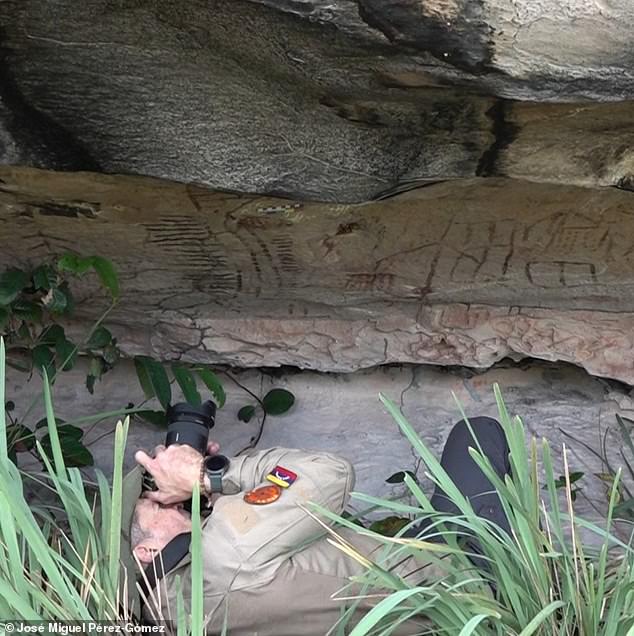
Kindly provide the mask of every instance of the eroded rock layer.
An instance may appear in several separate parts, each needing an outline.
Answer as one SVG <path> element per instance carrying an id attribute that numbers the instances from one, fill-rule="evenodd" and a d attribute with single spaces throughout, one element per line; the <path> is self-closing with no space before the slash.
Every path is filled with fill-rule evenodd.
<path id="1" fill-rule="evenodd" d="M 101 254 L 114 260 L 122 279 L 123 299 L 111 319 L 120 325 L 120 341 L 129 352 L 151 352 L 161 357 L 256 366 L 288 364 L 327 371 L 348 371 L 390 362 L 418 362 L 485 367 L 506 356 L 570 361 L 596 374 L 634 383 L 634 194 L 616 189 L 592 189 L 501 179 L 448 180 L 384 200 L 360 205 L 315 203 L 219 192 L 147 178 L 46 172 L 30 169 L 0 168 L 0 252 L 3 263 L 33 262 L 67 250 Z M 97 315 L 100 299 L 84 297 L 83 316 Z"/>
<path id="2" fill-rule="evenodd" d="M 554 183 L 631 186 L 634 181 L 634 85 L 632 36 L 634 15 L 630 0 L 270 0 L 124 0 L 2 0 L 0 8 L 0 163 L 60 170 L 86 170 L 151 176 L 234 191 L 263 193 L 309 200 L 357 202 L 371 199 L 405 181 L 504 176 Z"/>

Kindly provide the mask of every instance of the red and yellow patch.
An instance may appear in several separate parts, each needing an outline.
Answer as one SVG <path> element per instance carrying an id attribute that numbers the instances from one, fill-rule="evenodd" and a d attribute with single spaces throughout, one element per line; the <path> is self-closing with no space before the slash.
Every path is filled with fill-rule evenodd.
<path id="1" fill-rule="evenodd" d="M 243 498 L 246 503 L 254 505 L 263 505 L 271 503 L 280 498 L 282 490 L 278 485 L 268 485 L 266 486 L 262 486 L 246 493 Z"/>
<path id="2" fill-rule="evenodd" d="M 297 478 L 297 474 L 283 467 L 278 465 L 266 476 L 266 479 L 282 488 L 287 488 L 295 482 Z"/>

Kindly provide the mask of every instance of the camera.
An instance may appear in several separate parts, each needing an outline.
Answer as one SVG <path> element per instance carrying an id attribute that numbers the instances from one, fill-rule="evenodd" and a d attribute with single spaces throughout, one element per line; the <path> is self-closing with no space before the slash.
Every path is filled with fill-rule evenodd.
<path id="1" fill-rule="evenodd" d="M 205 456 L 207 448 L 209 431 L 215 424 L 216 405 L 213 401 L 209 400 L 198 406 L 183 402 L 169 407 L 167 411 L 167 417 L 168 425 L 165 443 L 165 447 L 175 444 L 182 444 L 191 446 Z M 148 472 L 144 472 L 143 481 L 143 490 L 157 490 L 154 480 Z"/>
<path id="2" fill-rule="evenodd" d="M 213 401 L 209 400 L 196 407 L 188 403 L 179 403 L 169 407 L 167 413 L 168 424 L 165 445 L 178 444 L 186 444 L 199 451 L 202 455 L 206 455 L 209 431 L 215 423 L 216 406 Z"/>

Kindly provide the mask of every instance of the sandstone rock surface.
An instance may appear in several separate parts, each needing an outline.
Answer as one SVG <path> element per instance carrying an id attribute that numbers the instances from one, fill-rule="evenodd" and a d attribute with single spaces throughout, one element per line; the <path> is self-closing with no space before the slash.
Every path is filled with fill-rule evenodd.
<path id="1" fill-rule="evenodd" d="M 225 193 L 149 179 L 52 173 L 33 170 L 4 168 L 0 170 L 0 251 L 2 263 L 33 262 L 67 250 L 101 254 L 113 259 L 122 277 L 123 299 L 110 319 L 119 325 L 119 340 L 129 353 L 151 353 L 163 358 L 253 366 L 291 365 L 325 371 L 350 371 L 396 361 L 486 367 L 505 357 L 572 361 L 594 374 L 634 383 L 634 235 L 633 194 L 615 189 L 601 190 L 492 179 L 438 183 L 379 202 L 357 205 L 310 203 Z M 83 316 L 96 316 L 101 307 L 99 299 L 84 296 Z"/>
<path id="2" fill-rule="evenodd" d="M 287 446 L 319 449 L 342 454 L 353 462 L 357 476 L 356 491 L 377 496 L 395 495 L 404 492 L 401 486 L 391 486 L 384 481 L 395 472 L 408 469 L 417 474 L 427 493 L 432 492 L 421 461 L 377 398 L 380 392 L 395 402 L 429 448 L 439 457 L 451 426 L 462 417 L 451 393 L 456 395 L 467 416 L 498 416 L 491 384 L 498 382 L 510 413 L 522 416 L 528 437 L 545 438 L 551 443 L 557 475 L 563 473 L 563 444 L 567 445 L 570 470 L 584 472 L 575 506 L 576 513 L 595 518 L 607 508 L 606 484 L 593 475 L 606 469 L 582 444 L 599 451 L 603 435 L 608 431 L 607 454 L 613 468 L 625 465 L 619 452 L 622 445 L 615 427 L 615 413 L 634 419 L 634 402 L 630 390 L 614 382 L 594 378 L 569 365 L 530 361 L 517 365 L 505 363 L 483 373 L 463 369 L 408 365 L 387 367 L 347 374 L 324 374 L 309 372 L 262 373 L 256 370 L 231 372 L 251 390 L 260 395 L 275 386 L 292 390 L 298 401 L 287 415 L 267 419 L 260 447 Z M 79 367 L 59 378 L 54 391 L 56 414 L 68 421 L 119 408 L 131 401 L 136 403 L 143 398 L 131 364 L 122 363 L 97 386 L 93 397 L 83 389 L 84 368 Z M 216 425 L 211 434 L 229 457 L 243 447 L 258 429 L 255 421 L 248 424 L 237 421 L 237 410 L 251 399 L 230 382 L 225 382 L 228 397 L 226 406 L 218 411 Z M 112 434 L 114 418 L 96 423 L 84 423 L 85 439 L 98 465 L 109 477 L 112 470 Z M 125 469 L 134 466 L 133 453 L 139 448 L 151 449 L 164 442 L 165 431 L 135 420 L 129 430 Z M 38 393 L 37 381 L 25 385 L 23 375 L 11 375 L 6 394 L 16 402 L 16 413 L 22 413 Z M 31 411 L 35 421 L 43 414 L 41 407 Z M 355 499 L 352 503 L 359 511 L 367 506 Z"/>
<path id="3" fill-rule="evenodd" d="M 202 0 L 161 2 L 97 0 L 4 0 L 0 5 L 2 63 L 0 73 L 0 163 L 46 168 L 146 175 L 229 190 L 342 202 L 365 201 L 407 181 L 498 175 L 560 183 L 629 186 L 633 176 L 634 115 L 631 103 L 610 103 L 634 99 L 633 47 L 634 9 L 629 0 L 357 0 Z"/>

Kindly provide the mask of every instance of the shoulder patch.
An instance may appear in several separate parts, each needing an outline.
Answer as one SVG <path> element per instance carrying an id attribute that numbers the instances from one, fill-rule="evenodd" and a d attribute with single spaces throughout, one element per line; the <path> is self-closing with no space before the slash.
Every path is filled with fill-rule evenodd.
<path id="1" fill-rule="evenodd" d="M 283 467 L 278 465 L 267 475 L 266 479 L 282 488 L 287 488 L 295 482 L 297 478 L 297 474 Z"/>
<path id="2" fill-rule="evenodd" d="M 254 505 L 263 505 L 271 503 L 277 500 L 281 495 L 281 488 L 276 485 L 270 485 L 266 486 L 262 486 L 246 493 L 243 498 L 246 503 Z"/>

